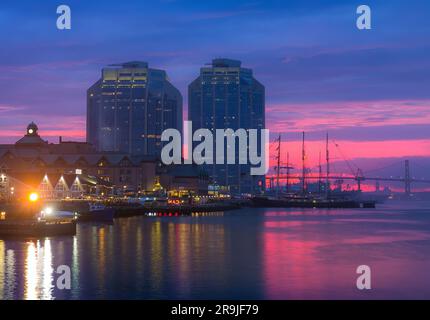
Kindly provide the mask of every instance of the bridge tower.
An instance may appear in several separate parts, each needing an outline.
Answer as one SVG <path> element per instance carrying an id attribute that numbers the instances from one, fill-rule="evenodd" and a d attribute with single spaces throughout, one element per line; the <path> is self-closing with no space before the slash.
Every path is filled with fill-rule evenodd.
<path id="1" fill-rule="evenodd" d="M 411 185 L 410 168 L 410 164 L 409 160 L 405 160 L 405 193 L 408 197 L 411 193 Z"/>
<path id="2" fill-rule="evenodd" d="M 362 181 L 366 180 L 365 179 L 365 178 L 361 169 L 359 169 L 358 168 L 357 173 L 355 178 L 357 182 L 358 191 L 360 192 L 362 191 L 361 186 Z"/>

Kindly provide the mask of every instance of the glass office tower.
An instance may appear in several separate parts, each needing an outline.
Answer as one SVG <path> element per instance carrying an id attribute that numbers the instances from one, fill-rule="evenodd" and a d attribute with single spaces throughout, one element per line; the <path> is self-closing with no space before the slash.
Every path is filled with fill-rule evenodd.
<path id="1" fill-rule="evenodd" d="M 215 142 L 215 129 L 264 129 L 265 125 L 265 87 L 253 77 L 252 69 L 242 68 L 240 61 L 228 59 L 214 59 L 211 65 L 201 68 L 199 77 L 190 84 L 188 90 L 189 102 L 188 119 L 193 122 L 193 131 L 203 127 L 213 131 Z M 250 176 L 250 165 L 241 165 L 237 164 L 231 165 L 218 165 L 214 164 L 206 167 L 213 183 L 220 186 L 229 186 L 231 194 L 255 193 L 264 188 L 264 176 Z"/>
<path id="2" fill-rule="evenodd" d="M 182 131 L 182 97 L 180 93 L 169 81 L 165 71 L 149 68 L 147 62 L 130 62 L 118 65 L 112 65 L 102 69 L 102 78 L 87 90 L 87 141 L 95 146 L 98 151 L 113 152 L 124 152 L 133 155 L 147 155 L 160 156 L 162 145 L 160 139 L 162 131 L 169 128 L 174 128 Z"/>

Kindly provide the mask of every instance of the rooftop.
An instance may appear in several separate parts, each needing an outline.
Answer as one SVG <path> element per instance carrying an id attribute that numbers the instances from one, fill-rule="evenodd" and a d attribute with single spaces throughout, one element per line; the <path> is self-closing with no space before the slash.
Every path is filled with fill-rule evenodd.
<path id="1" fill-rule="evenodd" d="M 222 58 L 212 59 L 212 66 L 215 67 L 231 67 L 240 68 L 241 66 L 241 61 L 237 60 Z"/>
<path id="2" fill-rule="evenodd" d="M 147 62 L 139 61 L 130 61 L 132 62 L 128 62 L 117 64 L 112 64 L 108 66 L 110 67 L 114 67 L 131 68 L 148 68 L 148 64 Z"/>

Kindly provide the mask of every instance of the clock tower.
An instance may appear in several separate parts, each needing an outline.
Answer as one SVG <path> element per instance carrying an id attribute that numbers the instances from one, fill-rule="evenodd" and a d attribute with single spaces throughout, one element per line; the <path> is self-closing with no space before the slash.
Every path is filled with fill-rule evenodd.
<path id="1" fill-rule="evenodd" d="M 15 145 L 20 146 L 33 146 L 31 147 L 38 146 L 44 146 L 48 144 L 48 143 L 41 138 L 38 133 L 38 126 L 33 122 L 32 122 L 27 126 L 26 133 L 20 140 L 18 140 L 15 144 Z"/>
<path id="2" fill-rule="evenodd" d="M 27 131 L 26 135 L 29 136 L 38 136 L 38 129 L 37 125 L 33 122 L 31 122 L 27 127 Z"/>

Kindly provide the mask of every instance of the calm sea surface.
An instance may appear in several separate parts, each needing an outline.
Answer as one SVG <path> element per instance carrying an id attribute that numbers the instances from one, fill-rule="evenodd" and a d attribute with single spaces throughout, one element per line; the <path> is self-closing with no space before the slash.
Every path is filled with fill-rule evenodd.
<path id="1" fill-rule="evenodd" d="M 158 218 L 142 217 L 118 219 L 113 225 L 91 224 L 79 224 L 76 236 L 21 241 L 15 240 L 0 240 L 0 299 L 350 299 L 408 299 L 417 298 L 430 299 L 430 202 L 389 202 L 374 209 L 319 210 L 313 209 L 244 209 L 211 216 Z M 372 272 L 372 290 L 363 292 L 356 289 L 356 268 L 360 265 L 369 265 Z M 69 265 L 72 273 L 71 290 L 60 290 L 55 287 L 58 277 L 56 270 L 59 265 Z"/>

